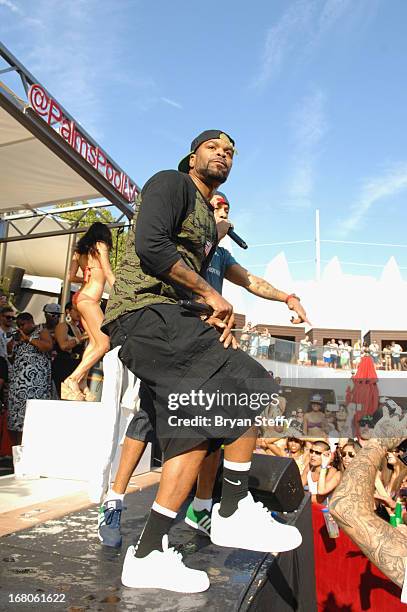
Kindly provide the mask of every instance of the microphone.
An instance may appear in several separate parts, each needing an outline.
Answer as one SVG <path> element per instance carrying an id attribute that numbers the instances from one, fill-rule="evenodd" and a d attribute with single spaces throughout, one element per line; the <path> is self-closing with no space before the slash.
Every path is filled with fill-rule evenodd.
<path id="1" fill-rule="evenodd" d="M 229 228 L 227 234 L 237 245 L 243 249 L 247 249 L 248 247 L 247 243 L 238 235 L 236 234 L 232 228 Z"/>

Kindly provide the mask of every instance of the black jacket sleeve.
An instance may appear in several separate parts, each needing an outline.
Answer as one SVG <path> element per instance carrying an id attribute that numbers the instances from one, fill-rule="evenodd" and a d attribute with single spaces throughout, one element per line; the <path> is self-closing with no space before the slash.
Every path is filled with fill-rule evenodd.
<path id="1" fill-rule="evenodd" d="M 188 199 L 185 178 L 178 171 L 161 171 L 155 175 L 147 182 L 142 191 L 140 208 L 136 223 L 135 238 L 135 246 L 136 252 L 142 264 L 151 275 L 157 276 L 170 269 L 181 257 L 176 248 L 175 243 L 177 230 L 185 217 L 188 206 Z"/>

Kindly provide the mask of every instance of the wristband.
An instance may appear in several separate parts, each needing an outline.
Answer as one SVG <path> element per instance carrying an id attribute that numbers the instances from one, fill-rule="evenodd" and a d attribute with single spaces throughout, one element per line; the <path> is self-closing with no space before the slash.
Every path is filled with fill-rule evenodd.
<path id="1" fill-rule="evenodd" d="M 292 298 L 294 298 L 298 300 L 299 302 L 300 300 L 300 298 L 294 293 L 292 293 L 288 295 L 285 300 L 285 303 L 288 304 L 288 301 Z"/>

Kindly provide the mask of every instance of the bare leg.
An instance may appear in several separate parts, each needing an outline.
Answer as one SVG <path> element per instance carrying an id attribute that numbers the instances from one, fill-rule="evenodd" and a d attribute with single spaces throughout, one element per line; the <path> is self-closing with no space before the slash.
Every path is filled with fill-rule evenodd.
<path id="1" fill-rule="evenodd" d="M 225 445 L 224 455 L 225 459 L 232 462 L 245 463 L 251 461 L 253 452 L 256 446 L 257 428 L 253 427 L 246 432 L 246 433 L 229 445 Z"/>
<path id="2" fill-rule="evenodd" d="M 171 511 L 178 512 L 182 504 L 185 500 L 195 482 L 202 463 L 205 457 L 207 450 L 207 445 L 204 443 L 187 452 L 170 459 L 164 463 L 159 488 L 156 499 L 157 503 Z"/>
<path id="3" fill-rule="evenodd" d="M 125 493 L 132 474 L 138 463 L 146 447 L 146 443 L 138 440 L 135 440 L 126 436 L 124 442 L 121 454 L 119 466 L 112 489 L 116 493 L 121 494 Z"/>
<path id="4" fill-rule="evenodd" d="M 177 456 L 165 462 L 163 468 L 160 484 L 156 499 L 156 502 L 167 509 L 177 512 L 187 497 L 197 477 L 206 454 L 206 442 L 187 452 Z M 225 459 L 236 462 L 245 463 L 251 461 L 252 455 L 255 448 L 257 429 L 253 427 L 238 439 L 225 447 Z"/>
<path id="5" fill-rule="evenodd" d="M 91 367 L 97 363 L 110 348 L 110 338 L 100 330 L 103 320 L 103 313 L 98 303 L 91 300 L 84 300 L 79 302 L 77 307 L 82 320 L 91 340 L 93 340 L 91 349 L 85 354 L 77 368 L 71 374 L 68 378 L 78 383 L 86 376 Z"/>
<path id="6" fill-rule="evenodd" d="M 198 477 L 196 496 L 200 499 L 211 499 L 219 463 L 220 449 L 217 451 L 212 453 L 204 459 Z"/>

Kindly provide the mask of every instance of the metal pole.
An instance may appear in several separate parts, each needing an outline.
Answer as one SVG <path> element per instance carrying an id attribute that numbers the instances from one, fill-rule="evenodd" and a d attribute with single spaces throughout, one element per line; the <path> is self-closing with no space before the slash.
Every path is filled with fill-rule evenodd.
<path id="1" fill-rule="evenodd" d="M 315 216 L 315 252 L 316 274 L 316 280 L 319 281 L 321 276 L 321 253 L 320 230 L 320 220 L 319 209 L 316 209 Z"/>
<path id="2" fill-rule="evenodd" d="M 6 218 L 4 216 L 0 221 L 0 238 L 6 240 L 6 242 L 4 242 L 0 245 L 1 249 L 0 262 L 0 275 L 1 281 L 3 284 L 5 273 L 6 258 L 7 250 L 7 241 L 8 234 L 9 228 L 9 224 Z"/>
<path id="3" fill-rule="evenodd" d="M 63 314 L 61 320 L 64 320 L 65 316 L 65 312 L 64 308 L 68 300 L 70 293 L 70 281 L 69 277 L 70 273 L 70 265 L 73 253 L 75 242 L 75 234 L 70 234 L 69 236 L 67 254 L 65 268 L 62 293 L 61 300 L 61 310 Z"/>

